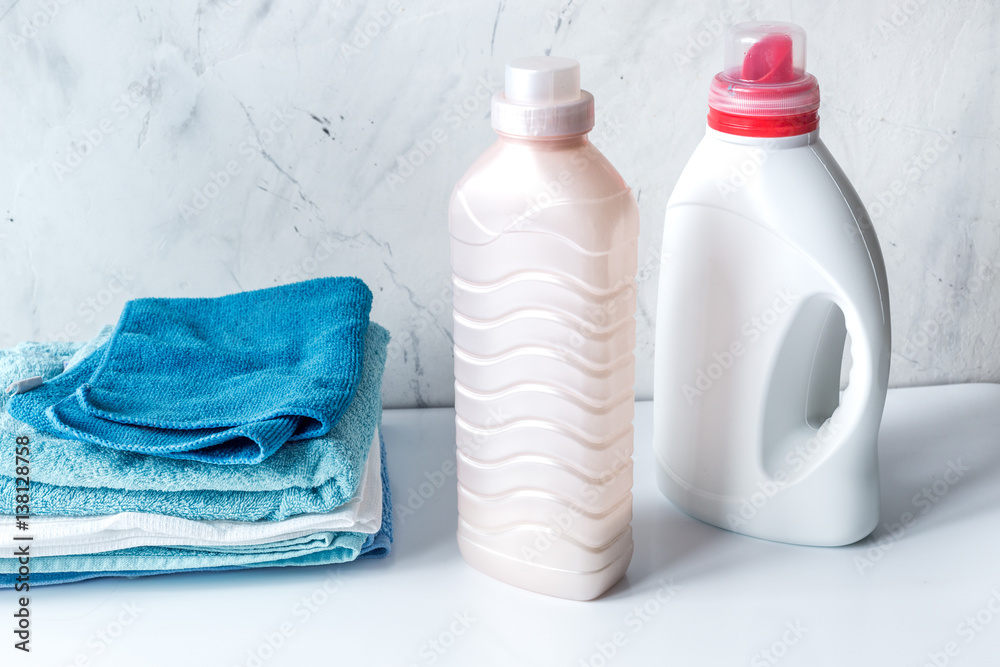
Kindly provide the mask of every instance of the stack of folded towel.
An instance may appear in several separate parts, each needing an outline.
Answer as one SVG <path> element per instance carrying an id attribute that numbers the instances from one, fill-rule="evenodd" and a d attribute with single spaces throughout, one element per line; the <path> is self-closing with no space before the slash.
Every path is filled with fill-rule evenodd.
<path id="1" fill-rule="evenodd" d="M 141 299 L 128 302 L 117 325 L 85 343 L 25 343 L 0 353 L 0 420 L 0 514 L 6 515 L 0 529 L 0 589 L 15 586 L 20 566 L 12 545 L 28 545 L 31 586 L 106 576 L 138 576 L 171 572 L 335 563 L 387 555 L 391 544 L 391 505 L 381 433 L 381 386 L 389 333 L 370 319 L 371 291 L 355 278 L 323 278 L 212 299 Z M 24 493 L 13 455 L 18 442 L 28 442 L 30 475 L 27 519 L 17 520 L 16 496 Z"/>

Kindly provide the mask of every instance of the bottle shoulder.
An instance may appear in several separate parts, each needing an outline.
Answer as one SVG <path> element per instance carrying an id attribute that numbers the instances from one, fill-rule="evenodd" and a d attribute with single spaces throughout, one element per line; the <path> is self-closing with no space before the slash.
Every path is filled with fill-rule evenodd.
<path id="1" fill-rule="evenodd" d="M 856 196 L 854 189 L 821 140 L 791 147 L 776 146 L 765 140 L 756 143 L 738 144 L 706 136 L 695 150 L 681 174 L 668 202 L 668 209 L 679 205 L 702 204 L 729 210 L 753 218 L 765 216 L 774 224 L 785 218 L 796 222 L 806 215 L 819 218 L 854 216 L 853 206 L 846 200 Z"/>
<path id="2" fill-rule="evenodd" d="M 534 147 L 498 141 L 486 150 L 470 167 L 456 185 L 455 192 L 462 191 L 468 199 L 479 194 L 502 193 L 513 195 L 536 193 L 540 187 L 557 199 L 608 197 L 628 189 L 622 177 L 609 161 L 593 144 L 586 142 L 581 145 L 556 148 Z"/>
<path id="3" fill-rule="evenodd" d="M 450 204 L 449 225 L 452 237 L 461 242 L 477 245 L 488 243 L 505 233 L 554 233 L 574 239 L 580 247 L 593 249 L 604 245 L 608 235 L 629 237 L 638 234 L 638 208 L 630 189 L 605 156 L 591 144 L 560 150 L 532 150 L 499 142 L 488 149 L 470 168 L 454 188 Z"/>
<path id="4" fill-rule="evenodd" d="M 821 141 L 791 148 L 768 149 L 766 145 L 740 145 L 706 138 L 697 148 L 679 180 L 668 203 L 666 214 L 665 242 L 687 246 L 695 238 L 701 239 L 705 249 L 728 243 L 727 231 L 751 225 L 759 230 L 752 252 L 773 254 L 776 262 L 788 249 L 807 258 L 812 271 L 824 275 L 824 279 L 852 294 L 878 289 L 884 309 L 888 299 L 884 262 L 871 220 L 855 190 L 840 167 Z"/>

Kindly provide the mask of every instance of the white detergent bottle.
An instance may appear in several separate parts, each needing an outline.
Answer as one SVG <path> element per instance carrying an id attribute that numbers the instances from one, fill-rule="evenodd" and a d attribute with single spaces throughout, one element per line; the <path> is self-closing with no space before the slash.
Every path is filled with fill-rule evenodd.
<path id="1" fill-rule="evenodd" d="M 500 581 L 553 596 L 584 600 L 599 596 L 623 576 L 631 559 L 633 404 L 638 208 L 630 189 L 605 157 L 587 140 L 594 123 L 593 95 L 580 89 L 579 64 L 563 57 L 528 57 L 507 64 L 505 90 L 492 98 L 492 123 L 499 140 L 476 161 L 454 188 L 449 213 L 454 291 L 455 395 L 457 437 L 458 542 L 465 561 Z"/>
<path id="2" fill-rule="evenodd" d="M 890 352 L 889 306 L 884 261 L 869 217 L 857 193 L 818 136 L 819 89 L 815 78 L 805 72 L 805 32 L 794 24 L 756 22 L 737 25 L 729 31 L 724 70 L 711 83 L 707 132 L 680 176 L 667 207 L 658 302 L 654 386 L 654 445 L 660 489 L 675 505 L 695 518 L 736 532 L 782 542 L 832 546 L 853 543 L 872 532 L 879 517 L 879 485 L 876 442 L 887 389 Z M 847 388 L 840 394 L 840 379 L 846 333 L 852 362 Z"/>

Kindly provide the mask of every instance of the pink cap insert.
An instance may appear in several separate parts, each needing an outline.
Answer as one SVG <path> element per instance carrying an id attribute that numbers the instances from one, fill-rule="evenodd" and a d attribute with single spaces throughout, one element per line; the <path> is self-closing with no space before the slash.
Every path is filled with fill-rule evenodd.
<path id="1" fill-rule="evenodd" d="M 789 35 L 781 33 L 771 33 L 766 35 L 758 41 L 752 42 L 743 59 L 741 65 L 740 80 L 758 83 L 787 83 L 799 78 L 795 71 L 793 52 L 793 41 Z"/>
<path id="2" fill-rule="evenodd" d="M 726 116 L 766 117 L 770 118 L 815 115 L 820 101 L 818 81 L 805 71 L 806 34 L 804 30 L 795 24 L 774 22 L 750 22 L 733 26 L 727 36 L 724 68 L 712 81 L 709 94 L 709 105 L 717 119 Z M 800 130 L 810 125 L 798 123 Z M 774 134 L 764 134 L 760 136 L 778 136 Z"/>

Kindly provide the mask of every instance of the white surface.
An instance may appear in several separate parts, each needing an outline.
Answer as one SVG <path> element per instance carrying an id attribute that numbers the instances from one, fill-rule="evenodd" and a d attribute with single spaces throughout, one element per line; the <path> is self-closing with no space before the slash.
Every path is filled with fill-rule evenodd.
<path id="1" fill-rule="evenodd" d="M 741 137 L 709 129 L 682 174 L 667 206 L 656 332 L 654 445 L 661 471 L 659 486 L 678 507 L 704 521 L 753 536 L 804 545 L 838 546 L 854 542 L 870 533 L 878 521 L 879 495 L 876 442 L 888 381 L 890 361 L 890 311 L 884 261 L 869 218 L 852 186 L 815 132 L 782 138 Z M 846 335 L 850 336 L 849 384 L 839 393 Z"/>
<path id="2" fill-rule="evenodd" d="M 691 2 L 590 0 L 506 1 L 330 0 L 105 0 L 98 5 L 64 0 L 4 0 L 0 25 L 0 259 L 5 279 L 0 295 L 0 347 L 60 335 L 83 339 L 115 319 L 126 299 L 143 296 L 211 296 L 319 275 L 357 274 L 374 288 L 374 317 L 394 333 L 384 390 L 387 406 L 451 405 L 452 397 L 447 202 L 453 184 L 493 139 L 488 116 L 491 93 L 502 85 L 504 63 L 515 57 L 549 53 L 581 61 L 583 87 L 596 97 L 598 124 L 592 137 L 638 195 L 641 214 L 637 371 L 637 394 L 651 398 L 656 282 L 664 206 L 678 175 L 703 133 L 709 80 L 722 68 L 725 26 L 751 17 L 795 21 L 808 31 L 808 67 L 822 86 L 821 135 L 868 205 L 886 254 L 893 307 L 893 384 L 1000 378 L 1000 144 L 997 34 L 1000 5 L 989 1 L 907 2 L 900 0 L 742 0 Z"/>
<path id="3" fill-rule="evenodd" d="M 949 665 L 989 665 L 1000 651 L 1000 444 L 1000 385 L 968 385 L 890 391 L 881 436 L 882 518 L 873 538 L 842 548 L 796 547 L 729 533 L 684 516 L 655 490 L 650 444 L 650 403 L 636 406 L 635 555 L 626 578 L 597 601 L 574 602 L 545 597 L 494 581 L 462 563 L 456 543 L 453 411 L 442 410 L 387 411 L 383 424 L 396 510 L 396 543 L 389 559 L 322 568 L 174 575 L 131 581 L 107 580 L 33 590 L 34 654 L 17 656 L 6 639 L 0 650 L 3 665 L 69 666 L 77 656 L 93 665 L 254 665 L 249 655 L 283 627 L 291 631 L 263 666 L 310 664 L 532 666 L 602 664 L 591 657 L 597 644 L 625 638 L 609 665 L 772 665 L 816 667 L 920 665 L 955 642 Z M 404 520 L 401 514 L 410 493 L 440 473 L 445 482 Z M 0 617 L 10 624 L 14 593 L 0 594 Z M 668 603 L 655 600 L 663 581 L 676 587 Z M 761 650 L 784 654 L 777 663 L 766 661 Z M 952 463 L 969 469 L 958 478 L 948 472 Z M 450 644 L 442 655 L 429 647 L 431 641 Z M 118 635 L 108 647 L 98 633 Z M 315 595 L 312 612 L 302 602 Z"/>

